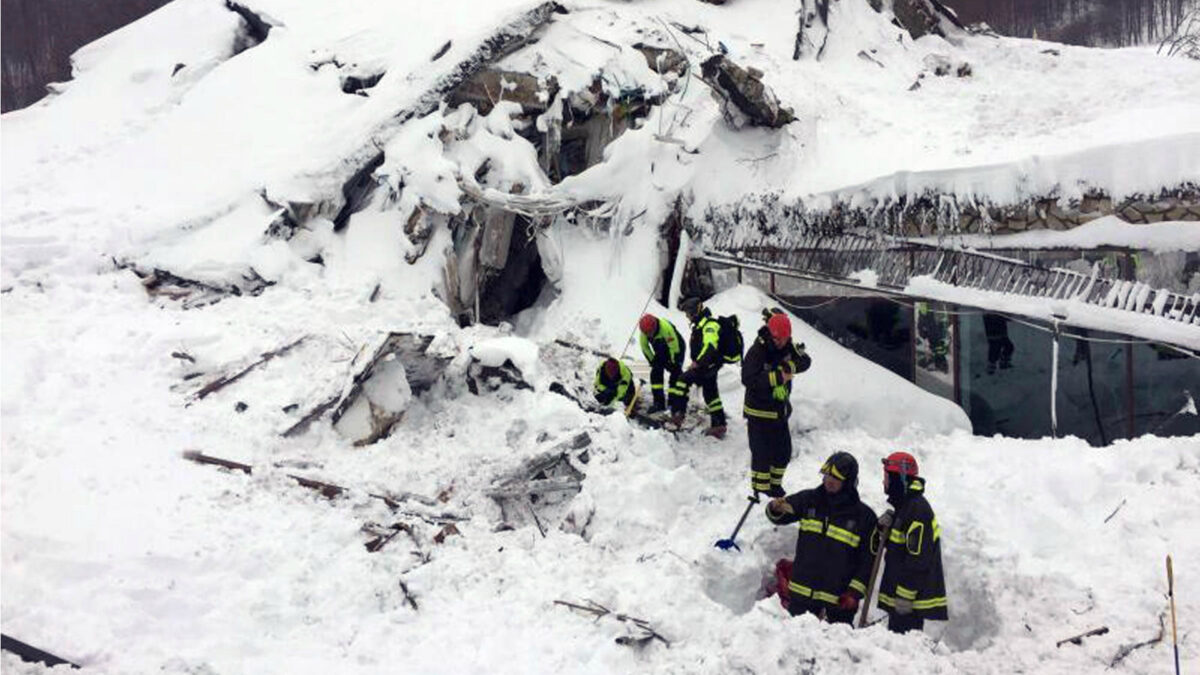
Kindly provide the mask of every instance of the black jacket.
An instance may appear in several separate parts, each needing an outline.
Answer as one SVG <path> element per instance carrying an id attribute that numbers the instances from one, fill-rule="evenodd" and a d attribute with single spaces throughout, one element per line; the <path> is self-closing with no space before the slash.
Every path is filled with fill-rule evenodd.
<path id="1" fill-rule="evenodd" d="M 897 597 L 911 600 L 913 607 L 913 616 L 925 619 L 946 620 L 948 615 L 940 547 L 940 528 L 933 511 L 924 495 L 925 481 L 918 477 L 908 478 L 907 490 L 889 490 L 889 501 L 895 508 L 894 521 L 889 533 L 885 557 L 885 569 L 880 585 L 878 607 L 894 613 Z M 890 479 L 898 481 L 898 475 Z"/>
<path id="2" fill-rule="evenodd" d="M 768 503 L 767 518 L 778 526 L 799 521 L 799 530 L 789 586 L 789 603 L 797 602 L 816 607 L 837 606 L 839 595 L 848 591 L 861 598 L 865 592 L 867 579 L 870 575 L 874 554 L 881 542 L 876 532 L 877 518 L 872 509 L 862 503 L 855 488 L 846 485 L 836 495 L 830 495 L 823 487 L 797 492 L 785 498 L 794 511 L 790 514 L 775 514 Z"/>
<path id="3" fill-rule="evenodd" d="M 692 368 L 707 374 L 715 374 L 723 364 L 723 357 L 720 347 L 720 324 L 707 308 L 703 308 L 692 327 L 689 344 L 690 353 L 693 363 Z"/>
<path id="4" fill-rule="evenodd" d="M 811 359 L 805 352 L 802 346 L 797 346 L 789 339 L 781 348 L 777 348 L 765 325 L 759 330 L 757 338 L 743 360 L 741 381 L 745 387 L 744 415 L 747 419 L 769 421 L 786 421 L 791 413 L 790 395 L 792 388 L 791 381 L 784 381 L 783 376 L 785 370 L 795 374 L 805 372 L 811 365 Z"/>

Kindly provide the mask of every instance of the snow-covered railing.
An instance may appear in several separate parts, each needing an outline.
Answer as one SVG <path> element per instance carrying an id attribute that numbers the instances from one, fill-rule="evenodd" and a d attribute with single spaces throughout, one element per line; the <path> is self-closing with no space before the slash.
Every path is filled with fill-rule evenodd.
<path id="1" fill-rule="evenodd" d="M 1094 266 L 1090 275 L 1061 268 L 1049 268 L 990 254 L 897 239 L 868 237 L 849 234 L 817 233 L 804 236 L 785 245 L 766 244 L 723 247 L 718 243 L 706 249 L 702 258 L 714 263 L 786 276 L 862 288 L 865 270 L 872 272 L 874 288 L 905 295 L 910 281 L 917 277 L 929 277 L 952 286 L 1051 300 L 1072 300 L 1102 307 L 1155 316 L 1189 325 L 1200 326 L 1200 294 L 1184 295 L 1165 289 L 1155 289 L 1143 283 L 1101 276 L 1099 265 Z"/>

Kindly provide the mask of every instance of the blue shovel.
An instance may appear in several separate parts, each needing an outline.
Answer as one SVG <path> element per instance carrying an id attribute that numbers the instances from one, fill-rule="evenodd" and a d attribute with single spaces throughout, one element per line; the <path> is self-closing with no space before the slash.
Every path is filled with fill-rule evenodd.
<path id="1" fill-rule="evenodd" d="M 735 541 L 736 537 L 747 517 L 752 507 L 760 502 L 756 494 L 748 497 L 748 504 L 746 508 L 729 538 L 718 540 L 714 546 L 723 550 L 735 549 L 740 552 L 741 550 Z"/>

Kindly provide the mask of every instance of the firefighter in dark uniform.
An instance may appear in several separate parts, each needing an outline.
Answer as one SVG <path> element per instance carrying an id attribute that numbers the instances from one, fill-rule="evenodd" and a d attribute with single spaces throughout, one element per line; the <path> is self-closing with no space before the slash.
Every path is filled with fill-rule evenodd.
<path id="1" fill-rule="evenodd" d="M 594 385 L 594 396 L 601 405 L 608 406 L 618 401 L 623 405 L 626 416 L 632 415 L 635 409 L 637 397 L 637 388 L 631 371 L 625 364 L 614 358 L 608 358 L 597 368 Z"/>
<path id="2" fill-rule="evenodd" d="M 845 452 L 834 452 L 822 466 L 822 486 L 773 499 L 767 504 L 766 515 L 776 526 L 799 522 L 799 532 L 788 587 L 788 610 L 793 615 L 811 613 L 831 622 L 850 623 L 865 592 L 874 554 L 882 543 L 878 534 L 876 514 L 860 500 L 857 490 L 858 465 L 853 456 Z"/>
<path id="3" fill-rule="evenodd" d="M 673 422 L 677 425 L 682 422 L 685 411 L 687 396 L 691 386 L 700 385 L 710 420 L 710 427 L 704 434 L 723 439 L 726 432 L 726 419 L 719 393 L 717 375 L 726 358 L 722 353 L 720 342 L 720 324 L 697 298 L 690 298 L 681 303 L 680 307 L 688 317 L 692 327 L 689 346 L 693 364 L 685 371 L 671 391 L 673 401 L 677 402 L 672 410 Z"/>
<path id="4" fill-rule="evenodd" d="M 811 364 L 811 358 L 805 353 L 803 345 L 796 346 L 791 339 L 791 322 L 786 314 L 778 310 L 765 310 L 765 325 L 759 331 L 755 342 L 747 352 L 742 365 L 742 382 L 745 387 L 744 407 L 751 458 L 750 478 L 752 493 L 765 493 L 771 497 L 782 497 L 785 493 L 782 487 L 782 480 L 792 455 L 792 443 L 788 422 L 792 409 L 790 398 L 793 375 L 807 371 Z"/>
<path id="5" fill-rule="evenodd" d="M 918 476 L 918 467 L 914 456 L 904 452 L 894 452 L 884 460 L 884 485 L 889 501 L 895 508 L 894 520 L 888 532 L 884 562 L 884 572 L 880 585 L 878 606 L 889 614 L 888 630 L 899 633 L 922 629 L 925 620 L 948 620 L 948 614 L 940 547 L 940 529 L 934 512 L 924 496 L 925 481 Z"/>
<path id="6" fill-rule="evenodd" d="M 672 399 L 680 398 L 672 401 L 672 409 L 686 407 L 686 399 L 681 397 L 676 393 L 678 380 L 682 375 L 686 347 L 681 336 L 675 326 L 668 320 L 644 313 L 639 322 L 640 344 L 644 356 L 651 366 L 650 375 L 652 398 L 652 405 L 648 412 L 652 414 L 666 410 L 667 393 L 664 387 L 664 370 L 669 376 L 669 383 Z"/>

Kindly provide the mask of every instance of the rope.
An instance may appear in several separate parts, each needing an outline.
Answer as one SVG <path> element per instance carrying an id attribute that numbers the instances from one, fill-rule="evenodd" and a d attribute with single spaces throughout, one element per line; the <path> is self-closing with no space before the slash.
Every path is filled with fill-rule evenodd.
<path id="1" fill-rule="evenodd" d="M 646 309 L 656 293 L 661 282 L 661 276 L 650 292 L 646 299 L 640 312 L 638 313 L 634 323 L 633 329 L 625 342 L 619 359 L 624 359 L 629 346 L 634 336 L 639 329 L 639 322 L 642 315 L 645 314 Z"/>

